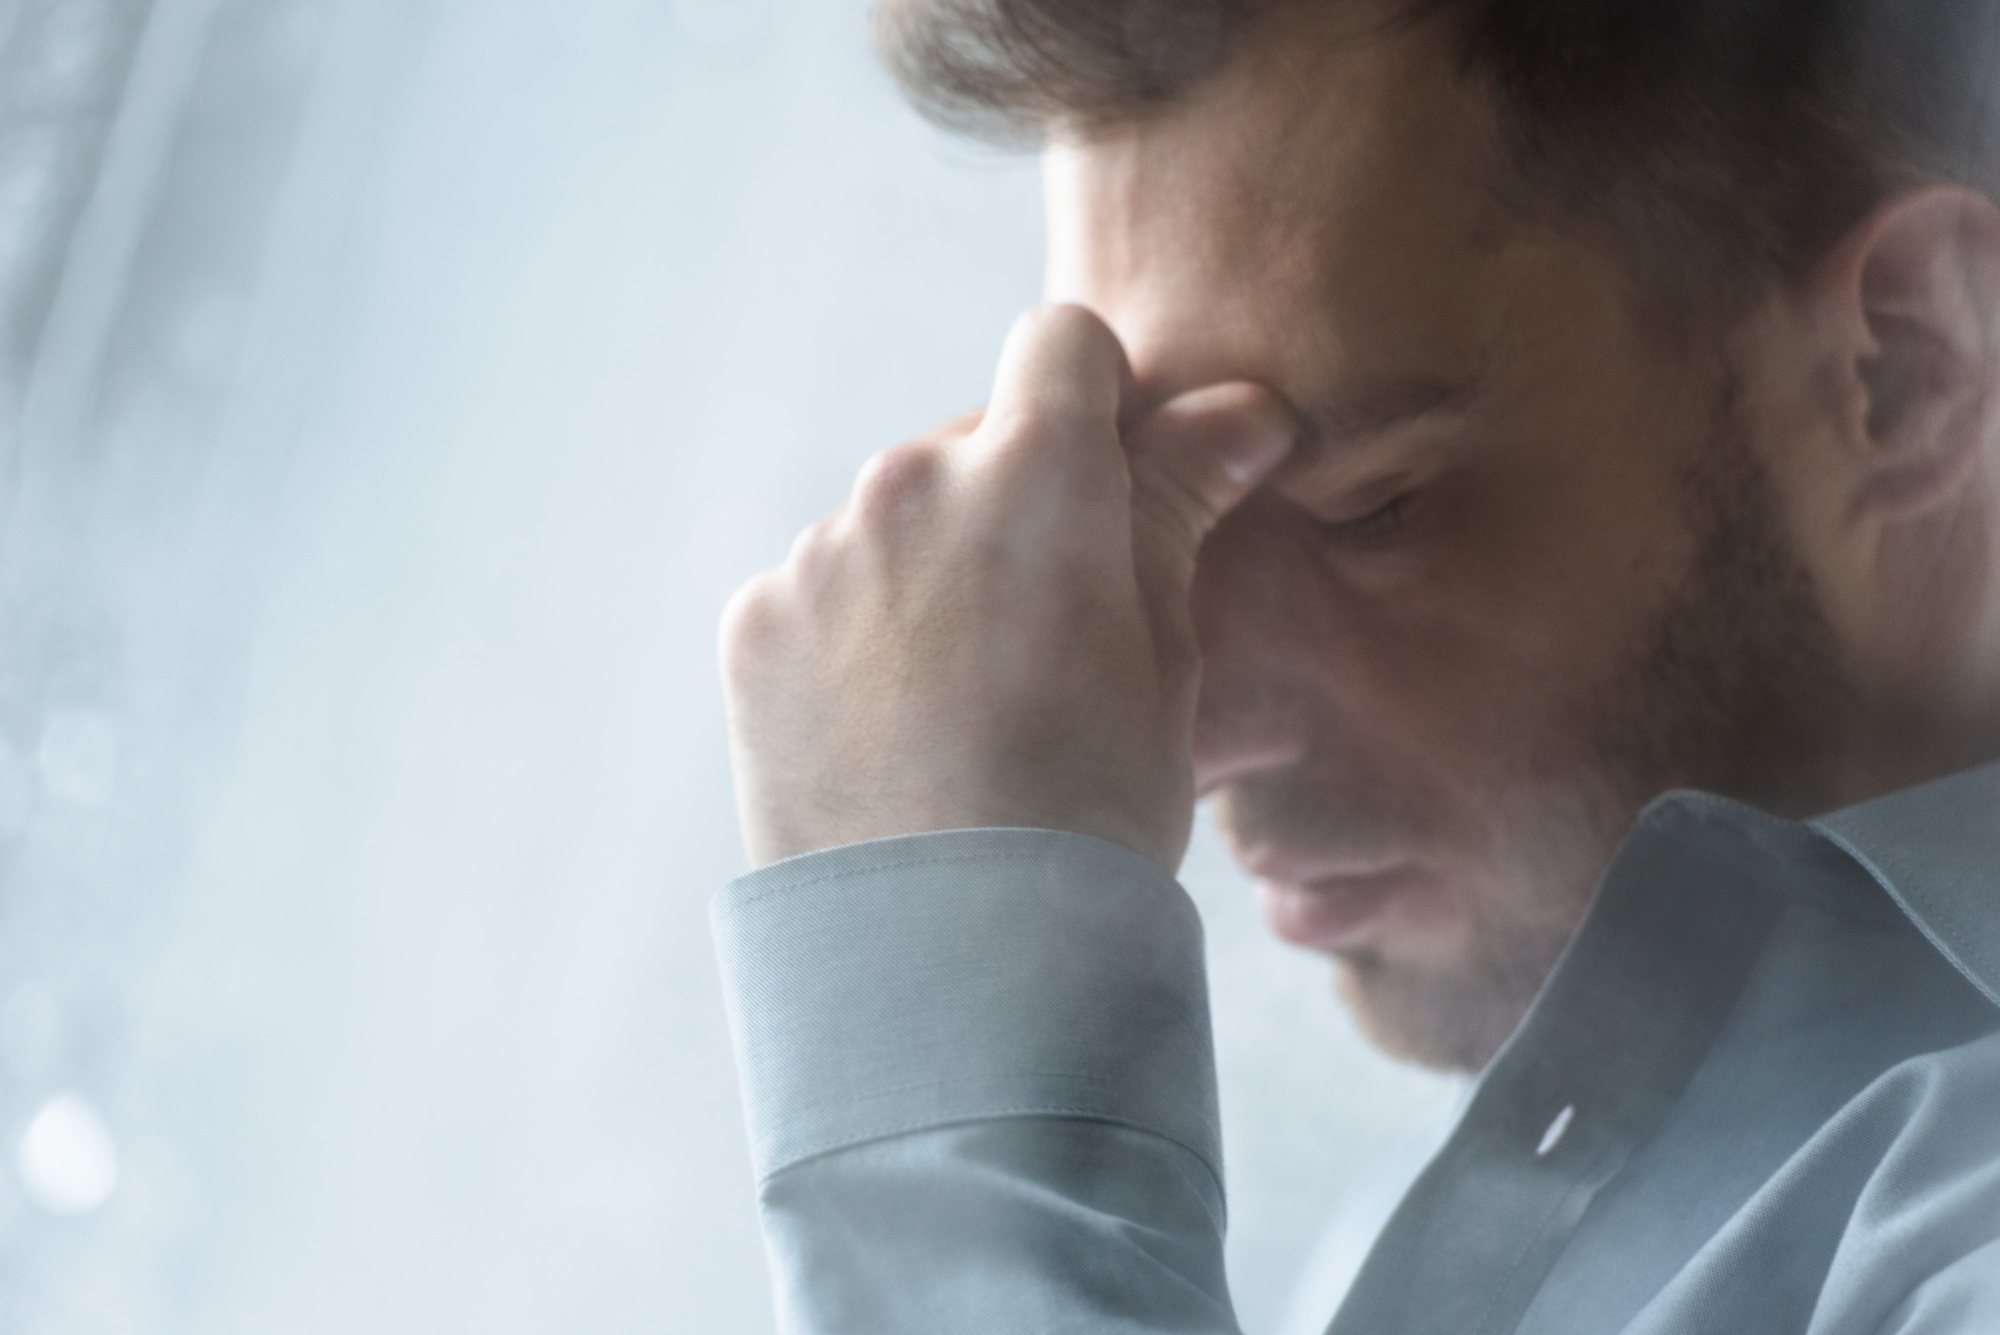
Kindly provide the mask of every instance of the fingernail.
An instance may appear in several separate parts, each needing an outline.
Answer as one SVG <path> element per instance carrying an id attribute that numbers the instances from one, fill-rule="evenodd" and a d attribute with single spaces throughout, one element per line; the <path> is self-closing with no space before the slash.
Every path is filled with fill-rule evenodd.
<path id="1" fill-rule="evenodd" d="M 1261 413 L 1242 432 L 1234 437 L 1224 451 L 1221 466 L 1226 477 L 1237 486 L 1246 487 L 1256 483 L 1289 453 L 1294 439 L 1292 424 Z"/>

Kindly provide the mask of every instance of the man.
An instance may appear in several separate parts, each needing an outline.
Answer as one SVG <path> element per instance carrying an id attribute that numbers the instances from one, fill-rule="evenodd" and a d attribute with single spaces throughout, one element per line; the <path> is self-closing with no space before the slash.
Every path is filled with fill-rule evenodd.
<path id="1" fill-rule="evenodd" d="M 1051 302 L 1015 326 L 987 410 L 876 458 L 843 508 L 737 598 L 723 632 L 751 874 L 717 908 L 783 1320 L 790 1331 L 1232 1331 L 1198 926 L 1173 882 L 1198 792 L 1211 794 L 1276 932 L 1336 958 L 1342 990 L 1378 1041 L 1410 1059 L 1484 1073 L 1461 1125 L 1389 1223 L 1334 1325 L 1338 1333 L 2000 1331 L 2000 766 L 2000 609 L 2000 159 L 1991 57 L 2000 5 L 1882 0 L 1324 0 L 1257 6 L 1170 0 L 911 0 L 883 11 L 887 54 L 921 105 L 949 124 L 1038 135 L 1046 145 Z"/>

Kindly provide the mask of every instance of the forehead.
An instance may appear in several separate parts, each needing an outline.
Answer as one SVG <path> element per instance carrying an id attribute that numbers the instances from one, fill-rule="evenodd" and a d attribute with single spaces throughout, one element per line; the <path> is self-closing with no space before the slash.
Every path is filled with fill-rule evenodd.
<path id="1" fill-rule="evenodd" d="M 1512 255 L 1517 228 L 1499 203 L 1500 161 L 1485 96 L 1458 75 L 1450 33 L 1443 23 L 1363 30 L 1345 6 L 1295 6 L 1282 9 L 1251 28 L 1227 65 L 1172 110 L 1049 150 L 1045 167 L 1050 236 L 1049 296 L 1091 304 L 1120 331 L 1143 381 L 1310 377 L 1335 364 L 1351 375 L 1467 372 L 1485 353 L 1519 268 Z"/>

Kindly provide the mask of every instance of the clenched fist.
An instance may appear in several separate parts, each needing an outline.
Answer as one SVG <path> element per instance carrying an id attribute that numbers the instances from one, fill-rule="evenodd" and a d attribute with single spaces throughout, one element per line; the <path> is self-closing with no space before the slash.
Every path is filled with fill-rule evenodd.
<path id="1" fill-rule="evenodd" d="M 726 611 L 721 640 L 738 794 L 749 852 L 755 865 L 852 841 L 926 831 L 999 825 L 1068 830 L 1119 842 L 1174 872 L 1188 844 L 1193 802 L 1191 743 L 1200 662 L 1187 599 L 1202 538 L 1292 447 L 1294 419 L 1280 399 L 1252 383 L 1219 384 L 1182 395 L 1120 432 L 1131 375 L 1115 335 L 1085 308 L 1055 304 L 1024 314 L 1008 337 L 988 409 L 875 457 L 862 472 L 849 503 L 799 537 L 785 565 L 746 584 Z"/>

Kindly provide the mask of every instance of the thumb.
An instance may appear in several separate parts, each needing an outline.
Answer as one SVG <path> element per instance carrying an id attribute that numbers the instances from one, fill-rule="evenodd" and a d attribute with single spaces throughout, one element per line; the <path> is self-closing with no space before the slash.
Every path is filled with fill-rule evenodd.
<path id="1" fill-rule="evenodd" d="M 1163 596 L 1185 598 L 1200 545 L 1222 516 L 1246 498 L 1292 450 L 1298 429 L 1290 407 L 1270 390 L 1250 382 L 1232 382 L 1197 389 L 1171 400 L 1144 419 L 1126 440 L 1131 472 L 1135 555 L 1141 579 Z"/>

